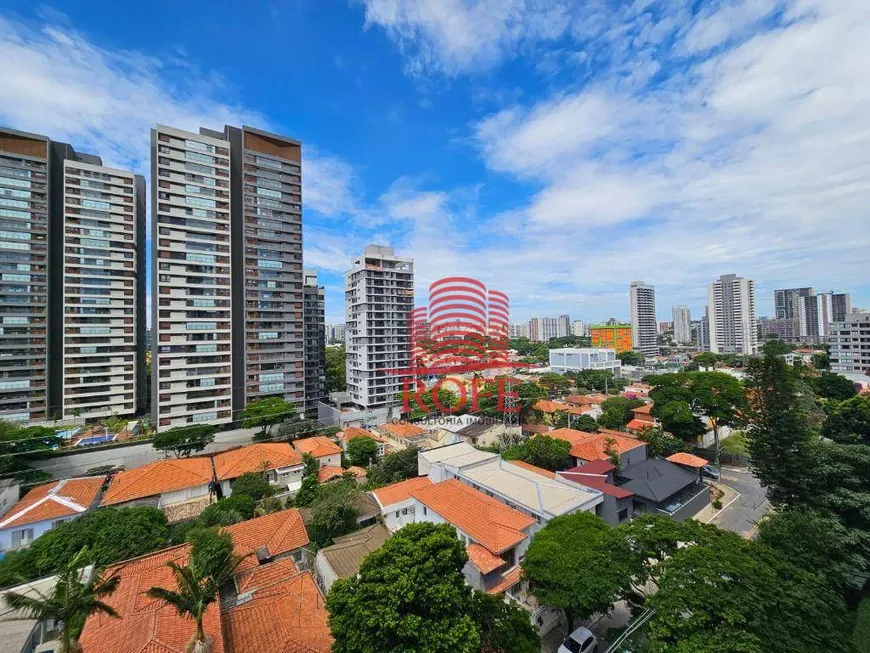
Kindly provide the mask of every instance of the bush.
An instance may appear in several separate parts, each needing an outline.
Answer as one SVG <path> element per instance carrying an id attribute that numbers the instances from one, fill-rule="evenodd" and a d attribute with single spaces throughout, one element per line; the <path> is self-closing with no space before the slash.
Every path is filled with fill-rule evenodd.
<path id="1" fill-rule="evenodd" d="M 253 518 L 255 510 L 255 500 L 247 494 L 235 494 L 231 496 L 220 500 L 206 508 L 200 515 L 198 519 L 200 525 L 207 527 L 216 526 L 226 526 Z"/>
<path id="2" fill-rule="evenodd" d="M 237 478 L 232 484 L 232 495 L 246 495 L 250 497 L 255 501 L 271 496 L 275 493 L 275 489 L 271 486 L 266 478 L 262 473 L 256 472 L 249 472 Z"/>
<path id="3" fill-rule="evenodd" d="M 716 498 L 712 502 L 713 509 L 714 508 L 718 510 L 722 509 L 723 504 L 722 503 L 721 499 Z"/>
<path id="4" fill-rule="evenodd" d="M 347 446 L 347 457 L 350 465 L 363 467 L 367 467 L 373 463 L 377 458 L 379 450 L 378 443 L 370 437 L 363 437 L 362 436 L 351 439 Z"/>

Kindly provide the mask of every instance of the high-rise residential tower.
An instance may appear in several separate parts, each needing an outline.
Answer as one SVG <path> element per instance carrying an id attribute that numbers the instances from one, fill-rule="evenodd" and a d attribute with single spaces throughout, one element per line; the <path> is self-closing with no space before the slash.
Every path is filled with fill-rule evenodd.
<path id="1" fill-rule="evenodd" d="M 796 300 L 800 297 L 806 297 L 814 294 L 813 288 L 808 287 L 802 288 L 782 289 L 774 291 L 775 316 L 779 319 L 797 319 L 799 316 L 799 310 L 796 305 Z"/>
<path id="2" fill-rule="evenodd" d="M 641 281 L 635 281 L 630 284 L 631 321 L 632 329 L 632 345 L 634 349 L 639 351 L 648 357 L 658 356 L 658 347 L 657 343 L 658 329 L 656 318 L 656 312 L 655 289 Z"/>
<path id="3" fill-rule="evenodd" d="M 870 313 L 850 312 L 844 318 L 831 324 L 830 331 L 827 341 L 830 348 L 830 363 L 832 372 L 847 372 L 870 373 Z"/>
<path id="4" fill-rule="evenodd" d="M 159 125 L 152 131 L 153 241 L 153 401 L 154 423 L 160 430 L 194 423 L 227 424 L 234 420 L 247 403 L 260 397 L 281 396 L 303 411 L 305 399 L 304 366 L 301 216 L 301 144 L 297 141 L 247 127 L 225 127 L 223 132 L 203 129 L 196 133 Z"/>
<path id="5" fill-rule="evenodd" d="M 588 337 L 590 328 L 589 324 L 580 320 L 576 320 L 571 323 L 571 335 L 578 337 Z"/>
<path id="6" fill-rule="evenodd" d="M 809 295 L 796 297 L 794 303 L 799 335 L 800 339 L 807 341 L 818 343 L 824 342 L 828 335 L 829 327 L 832 317 L 831 295 L 826 293 L 816 294 L 812 290 Z"/>
<path id="7" fill-rule="evenodd" d="M 754 288 L 754 281 L 731 274 L 722 276 L 708 285 L 708 311 L 710 342 L 710 351 L 717 353 L 747 355 L 757 353 L 758 347 L 758 338 Z"/>
<path id="8" fill-rule="evenodd" d="M 684 305 L 675 305 L 672 310 L 674 330 L 674 339 L 679 344 L 692 344 L 691 321 L 691 315 L 689 307 Z"/>
<path id="9" fill-rule="evenodd" d="M 304 283 L 303 288 L 304 300 L 305 396 L 305 408 L 306 418 L 317 419 L 317 403 L 326 399 L 325 366 L 325 291 L 323 286 L 319 286 L 317 274 L 314 270 L 304 270 Z"/>
<path id="10" fill-rule="evenodd" d="M 851 294 L 847 293 L 831 293 L 831 309 L 832 313 L 831 318 L 831 322 L 844 322 L 848 314 L 852 312 L 852 301 Z"/>
<path id="11" fill-rule="evenodd" d="M 365 409 L 394 405 L 408 375 L 399 371 L 411 368 L 410 314 L 414 307 L 414 270 L 413 259 L 397 256 L 392 247 L 368 245 L 361 256 L 355 259 L 345 277 L 345 305 L 347 390 L 354 403 Z"/>

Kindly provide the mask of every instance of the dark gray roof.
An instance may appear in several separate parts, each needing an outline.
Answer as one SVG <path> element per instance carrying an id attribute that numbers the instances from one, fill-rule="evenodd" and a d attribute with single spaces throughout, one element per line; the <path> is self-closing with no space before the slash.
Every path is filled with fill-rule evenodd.
<path id="1" fill-rule="evenodd" d="M 657 502 L 661 502 L 687 487 L 699 481 L 698 475 L 684 469 L 679 466 L 662 459 L 647 459 L 618 472 L 619 479 L 628 480 L 619 487 L 629 490 L 640 497 Z"/>
<path id="2" fill-rule="evenodd" d="M 461 435 L 474 438 L 482 435 L 489 431 L 494 425 L 480 422 L 476 422 L 464 427 L 457 432 Z"/>
<path id="3" fill-rule="evenodd" d="M 335 538 L 335 544 L 320 550 L 319 554 L 323 555 L 339 578 L 346 578 L 356 575 L 363 561 L 368 554 L 382 546 L 390 536 L 388 529 L 380 523 L 376 524 L 347 535 Z"/>

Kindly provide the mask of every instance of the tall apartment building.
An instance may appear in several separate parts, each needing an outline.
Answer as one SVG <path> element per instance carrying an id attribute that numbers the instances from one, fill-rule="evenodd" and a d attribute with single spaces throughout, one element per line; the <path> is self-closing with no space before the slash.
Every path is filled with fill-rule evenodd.
<path id="1" fill-rule="evenodd" d="M 709 313 L 708 307 L 705 306 L 704 312 L 704 316 L 699 320 L 692 322 L 692 328 L 697 349 L 700 351 L 710 351 L 710 336 Z"/>
<path id="2" fill-rule="evenodd" d="M 851 312 L 846 315 L 844 320 L 832 323 L 827 341 L 829 345 L 830 364 L 832 372 L 847 372 L 870 373 L 870 313 Z"/>
<path id="3" fill-rule="evenodd" d="M 509 334 L 510 338 L 530 338 L 529 323 L 518 323 L 516 324 L 511 324 L 509 328 Z"/>
<path id="4" fill-rule="evenodd" d="M 360 257 L 355 259 L 345 278 L 345 305 L 347 390 L 354 403 L 366 409 L 392 405 L 403 388 L 404 375 L 396 371 L 411 368 L 410 314 L 414 307 L 414 274 L 413 259 L 397 256 L 391 247 L 368 245 Z"/>
<path id="5" fill-rule="evenodd" d="M 201 128 L 198 134 L 160 125 L 152 131 L 153 241 L 152 263 L 153 399 L 154 424 L 161 430 L 193 423 L 228 424 L 253 399 L 278 395 L 305 409 L 301 218 L 301 144 L 297 141 L 247 127 L 226 126 L 223 132 Z"/>
<path id="6" fill-rule="evenodd" d="M 556 337 L 561 338 L 568 337 L 571 333 L 571 321 L 569 315 L 564 314 L 557 317 Z"/>
<path id="7" fill-rule="evenodd" d="M 326 338 L 328 343 L 339 343 L 344 344 L 345 338 L 345 324 L 338 324 L 334 325 L 326 325 Z"/>
<path id="8" fill-rule="evenodd" d="M 796 342 L 800 340 L 800 327 L 799 320 L 794 318 L 777 318 L 773 319 L 766 319 L 758 321 L 759 337 L 762 339 L 774 338 L 788 342 Z"/>
<path id="9" fill-rule="evenodd" d="M 708 311 L 710 342 L 710 351 L 717 353 L 750 355 L 758 352 L 758 337 L 755 304 L 754 281 L 732 274 L 724 275 L 708 285 Z"/>
<path id="10" fill-rule="evenodd" d="M 641 281 L 634 281 L 630 285 L 631 326 L 632 330 L 632 347 L 648 357 L 658 356 L 658 347 L 657 343 L 658 329 L 656 318 L 656 311 L 655 290 L 653 286 L 646 285 Z"/>
<path id="11" fill-rule="evenodd" d="M 144 179 L 131 173 L 103 167 L 99 157 L 76 153 L 71 146 L 37 135 L 0 128 L 0 346 L 0 419 L 20 421 L 73 416 L 91 417 L 134 413 L 144 397 L 144 363 L 139 343 L 144 339 Z"/>
<path id="12" fill-rule="evenodd" d="M 851 294 L 847 293 L 831 293 L 831 322 L 844 322 L 848 314 L 852 312 L 852 301 Z"/>
<path id="13" fill-rule="evenodd" d="M 802 288 L 782 289 L 774 291 L 774 295 L 775 315 L 777 319 L 794 319 L 798 318 L 799 311 L 796 307 L 796 300 L 800 297 L 806 297 L 814 294 L 814 290 L 810 287 Z"/>
<path id="14" fill-rule="evenodd" d="M 571 323 L 571 335 L 578 337 L 589 337 L 589 324 L 583 321 L 576 320 Z"/>
<path id="15" fill-rule="evenodd" d="M 689 307 L 685 305 L 677 305 L 672 308 L 674 339 L 679 344 L 690 344 L 693 342 L 691 330 L 691 315 Z"/>
<path id="16" fill-rule="evenodd" d="M 538 342 L 546 342 L 552 339 L 566 337 L 570 334 L 570 319 L 568 315 L 562 315 L 558 317 L 532 317 L 528 323 L 529 339 Z"/>
<path id="17" fill-rule="evenodd" d="M 812 290 L 809 295 L 796 297 L 794 303 L 800 340 L 818 343 L 824 342 L 828 335 L 829 325 L 832 319 L 831 295 L 826 293 L 816 294 Z"/>
<path id="18" fill-rule="evenodd" d="M 304 303 L 304 332 L 305 364 L 304 368 L 305 380 L 305 408 L 306 418 L 317 419 L 317 403 L 326 399 L 325 364 L 325 295 L 324 287 L 318 285 L 317 273 L 312 270 L 304 270 L 304 283 L 303 287 Z"/>

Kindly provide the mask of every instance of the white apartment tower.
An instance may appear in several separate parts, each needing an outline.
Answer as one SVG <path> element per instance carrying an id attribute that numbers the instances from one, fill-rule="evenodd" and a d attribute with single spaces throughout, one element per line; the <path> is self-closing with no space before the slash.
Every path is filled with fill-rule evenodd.
<path id="1" fill-rule="evenodd" d="M 647 357 L 653 357 L 658 355 L 658 347 L 657 343 L 658 329 L 656 318 L 656 311 L 655 288 L 640 281 L 635 281 L 630 284 L 631 321 L 632 327 L 632 345 L 634 349 L 641 352 Z"/>
<path id="2" fill-rule="evenodd" d="M 827 341 L 830 347 L 830 355 L 831 371 L 838 372 L 870 373 L 870 313 L 850 312 L 840 321 L 836 321 L 830 325 L 830 331 Z"/>
<path id="3" fill-rule="evenodd" d="M 689 307 L 684 305 L 677 305 L 672 308 L 674 336 L 675 341 L 679 344 L 692 344 L 691 321 L 691 316 Z"/>
<path id="4" fill-rule="evenodd" d="M 731 274 L 722 276 L 708 285 L 708 309 L 710 344 L 710 351 L 714 353 L 751 355 L 758 352 L 758 340 L 754 281 Z"/>
<path id="5" fill-rule="evenodd" d="M 355 259 L 345 278 L 345 321 L 347 390 L 354 403 L 366 409 L 388 406 L 397 403 L 396 396 L 402 392 L 405 375 L 398 371 L 411 368 L 410 314 L 414 307 L 414 278 L 413 259 L 396 256 L 392 247 L 368 245 L 361 256 Z"/>

